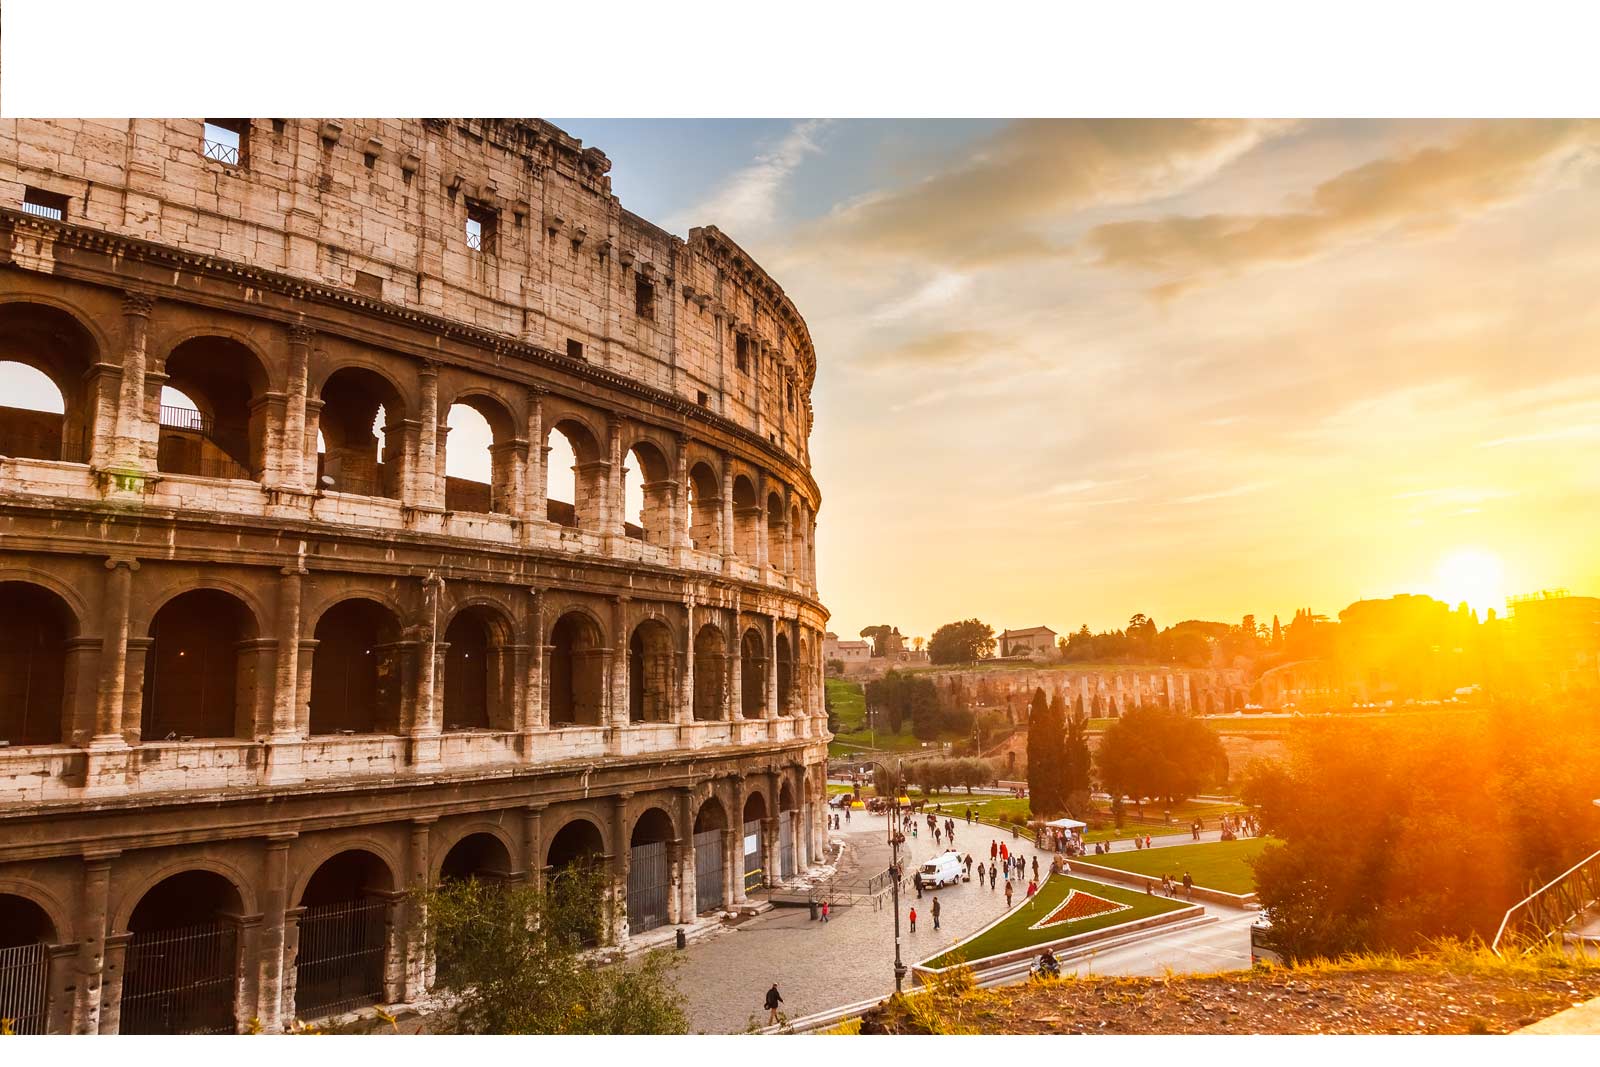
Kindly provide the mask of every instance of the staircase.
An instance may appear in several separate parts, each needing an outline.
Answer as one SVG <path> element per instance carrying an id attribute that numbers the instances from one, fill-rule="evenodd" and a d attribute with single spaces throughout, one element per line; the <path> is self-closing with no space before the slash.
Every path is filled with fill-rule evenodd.
<path id="1" fill-rule="evenodd" d="M 1535 946 L 1557 938 L 1584 951 L 1600 950 L 1600 851 L 1597 851 L 1528 896 L 1508 910 L 1491 945 L 1497 955 L 1504 955 L 1504 950 Z"/>

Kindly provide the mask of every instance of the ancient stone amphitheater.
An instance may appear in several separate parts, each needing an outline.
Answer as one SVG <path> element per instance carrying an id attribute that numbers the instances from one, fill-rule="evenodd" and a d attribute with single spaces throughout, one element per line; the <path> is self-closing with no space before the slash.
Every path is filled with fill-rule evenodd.
<path id="1" fill-rule="evenodd" d="M 807 865 L 820 849 L 826 740 L 814 558 L 818 489 L 808 469 L 815 356 L 805 323 L 775 280 L 715 227 L 679 239 L 623 209 L 611 191 L 605 154 L 536 119 L 0 121 L 0 362 L 42 372 L 60 402 L 26 407 L 8 389 L 0 415 L 0 1009 L 23 1032 L 270 1031 L 366 1005 L 416 1000 L 431 980 L 407 890 L 444 878 L 536 879 L 586 857 L 606 864 L 605 941 L 636 944 L 708 918 Z"/>

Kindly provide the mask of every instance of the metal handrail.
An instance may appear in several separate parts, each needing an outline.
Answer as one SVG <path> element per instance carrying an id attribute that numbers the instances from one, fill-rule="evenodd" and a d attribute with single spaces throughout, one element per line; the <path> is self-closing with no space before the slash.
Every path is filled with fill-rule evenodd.
<path id="1" fill-rule="evenodd" d="M 212 419 L 196 409 L 190 408 L 162 405 L 159 414 L 159 424 L 169 428 L 195 431 L 210 436 L 212 429 Z"/>
<path id="2" fill-rule="evenodd" d="M 1498 956 L 1503 941 L 1519 913 L 1530 915 L 1535 929 L 1543 930 L 1536 940 L 1546 940 L 1600 901 L 1600 850 L 1576 864 L 1508 909 L 1491 944 L 1491 948 Z"/>
<path id="3" fill-rule="evenodd" d="M 239 161 L 239 147 L 208 139 L 203 139 L 203 153 L 205 157 L 230 165 L 237 165 Z"/>

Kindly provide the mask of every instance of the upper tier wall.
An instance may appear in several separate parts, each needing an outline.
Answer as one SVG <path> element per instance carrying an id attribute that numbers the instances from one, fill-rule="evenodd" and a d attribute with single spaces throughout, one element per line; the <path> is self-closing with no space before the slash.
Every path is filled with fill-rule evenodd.
<path id="1" fill-rule="evenodd" d="M 411 120 L 245 119 L 238 162 L 207 156 L 202 119 L 0 121 L 0 203 L 19 204 L 29 188 L 66 198 L 67 221 L 348 289 L 565 353 L 580 345 L 583 359 L 716 411 L 807 464 L 815 358 L 806 325 L 779 286 L 732 241 L 710 226 L 682 240 L 624 210 L 610 190 L 608 158 L 549 124 L 535 120 L 447 119 Z M 487 224 L 490 236 L 469 246 L 468 217 Z"/>

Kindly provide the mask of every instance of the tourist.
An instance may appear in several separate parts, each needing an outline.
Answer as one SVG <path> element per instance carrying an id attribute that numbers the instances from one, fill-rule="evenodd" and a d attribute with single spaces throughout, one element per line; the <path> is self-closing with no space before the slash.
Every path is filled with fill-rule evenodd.
<path id="1" fill-rule="evenodd" d="M 1036 881 L 1039 879 L 1039 864 L 1038 857 L 1034 856 L 1032 860 L 1032 868 L 1033 876 Z"/>
<path id="2" fill-rule="evenodd" d="M 1012 906 L 1013 896 L 1013 888 L 1011 882 L 1008 877 L 1005 891 L 1006 905 L 1008 909 Z"/>
<path id="3" fill-rule="evenodd" d="M 964 859 L 964 864 L 966 877 L 970 882 L 972 871 L 973 861 L 969 852 Z"/>
<path id="4" fill-rule="evenodd" d="M 996 869 L 994 863 L 991 862 L 988 869 L 989 885 L 992 892 L 996 887 Z"/>
<path id="5" fill-rule="evenodd" d="M 1153 887 L 1153 883 L 1151 880 L 1147 879 L 1145 884 L 1147 895 L 1154 896 Z"/>
<path id="6" fill-rule="evenodd" d="M 973 813 L 972 809 L 969 805 L 965 810 L 965 822 L 970 825 L 973 820 Z"/>
<path id="7" fill-rule="evenodd" d="M 940 919 L 941 905 L 936 895 L 932 900 L 931 911 L 935 931 L 940 929 Z"/>
<path id="8" fill-rule="evenodd" d="M 909 911 L 909 929 L 911 933 L 916 933 L 917 913 L 914 904 Z"/>
<path id="9" fill-rule="evenodd" d="M 918 829 L 917 824 L 913 822 L 911 826 L 912 838 L 915 839 L 918 834 Z"/>
<path id="10" fill-rule="evenodd" d="M 830 918 L 830 905 L 827 900 L 823 900 L 821 904 L 821 923 L 828 923 Z"/>
<path id="11" fill-rule="evenodd" d="M 1185 871 L 1183 875 L 1182 879 L 1186 894 L 1188 900 L 1193 901 L 1193 880 L 1189 872 Z"/>
<path id="12" fill-rule="evenodd" d="M 844 812 L 844 819 L 847 823 L 850 819 L 851 810 L 848 806 Z"/>
<path id="13" fill-rule="evenodd" d="M 775 981 L 766 994 L 765 1005 L 769 1012 L 769 1025 L 774 1025 L 778 1023 L 778 1007 L 783 1001 Z"/>
<path id="14" fill-rule="evenodd" d="M 922 897 L 924 884 L 920 876 L 920 871 L 913 874 L 913 886 L 919 899 Z"/>
<path id="15" fill-rule="evenodd" d="M 998 854 L 998 843 L 993 839 L 991 839 L 991 860 L 995 859 Z"/>
<path id="16" fill-rule="evenodd" d="M 1152 847 L 1152 840 L 1150 835 L 1146 833 L 1144 841 L 1145 843 L 1145 848 L 1149 848 Z"/>

